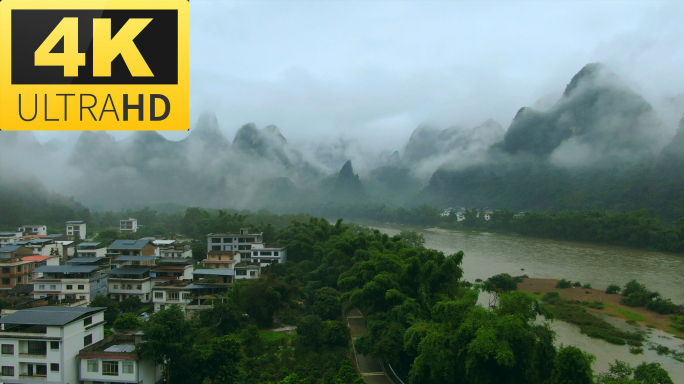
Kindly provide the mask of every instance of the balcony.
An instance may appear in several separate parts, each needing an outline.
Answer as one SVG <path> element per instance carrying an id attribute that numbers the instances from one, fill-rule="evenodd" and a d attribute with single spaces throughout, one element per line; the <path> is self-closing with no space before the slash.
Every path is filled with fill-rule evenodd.
<path id="1" fill-rule="evenodd" d="M 47 379 L 47 375 L 31 374 L 33 375 L 31 375 L 27 373 L 23 373 L 19 375 L 19 378 L 24 380 L 41 381 L 46 381 Z"/>

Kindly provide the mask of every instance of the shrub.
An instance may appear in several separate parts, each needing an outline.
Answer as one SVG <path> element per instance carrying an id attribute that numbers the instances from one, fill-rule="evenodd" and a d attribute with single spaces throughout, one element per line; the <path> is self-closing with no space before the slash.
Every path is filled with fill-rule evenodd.
<path id="1" fill-rule="evenodd" d="M 581 287 L 585 289 L 590 289 L 592 288 L 591 284 L 587 283 L 588 284 L 585 284 Z"/>
<path id="2" fill-rule="evenodd" d="M 671 315 L 670 318 L 672 325 L 673 328 L 681 332 L 684 332 L 684 316 Z"/>
<path id="3" fill-rule="evenodd" d="M 556 288 L 565 289 L 565 288 L 569 288 L 572 286 L 571 282 L 565 279 L 562 279 L 557 282 Z"/>
<path id="4" fill-rule="evenodd" d="M 643 348 L 637 347 L 631 347 L 629 350 L 631 354 L 635 354 L 635 355 L 639 354 L 643 354 Z"/>
<path id="5" fill-rule="evenodd" d="M 574 285 L 572 286 L 576 287 L 580 287 L 583 285 L 578 281 L 572 284 Z"/>
<path id="6" fill-rule="evenodd" d="M 141 322 L 135 314 L 131 313 L 125 313 L 118 318 L 114 323 L 113 328 L 118 331 L 123 330 L 130 330 L 139 329 L 141 326 Z"/>
<path id="7" fill-rule="evenodd" d="M 605 292 L 608 294 L 615 294 L 620 292 L 621 290 L 620 286 L 619 286 L 616 284 L 611 284 L 606 288 Z"/>
<path id="8" fill-rule="evenodd" d="M 655 300 L 651 301 L 647 304 L 647 309 L 656 312 L 660 314 L 671 314 L 677 312 L 679 308 L 669 299 L 664 299 L 656 298 Z"/>

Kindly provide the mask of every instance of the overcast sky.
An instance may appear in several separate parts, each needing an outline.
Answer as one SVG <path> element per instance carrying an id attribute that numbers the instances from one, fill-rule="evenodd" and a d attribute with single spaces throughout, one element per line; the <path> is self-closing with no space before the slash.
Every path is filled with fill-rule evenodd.
<path id="1" fill-rule="evenodd" d="M 429 121 L 445 128 L 451 125 L 473 126 L 493 117 L 506 128 L 519 108 L 533 105 L 541 98 L 559 96 L 572 76 L 588 62 L 602 61 L 658 107 L 665 98 L 684 94 L 684 1 L 521 1 L 355 1 L 251 1 L 247 2 L 191 0 L 190 5 L 190 71 L 191 127 L 201 111 L 214 111 L 225 134 L 232 140 L 236 129 L 251 121 L 260 127 L 275 123 L 290 142 L 335 138 L 339 136 L 352 137 L 379 149 L 398 149 L 418 124 Z M 76 133 L 35 133 L 41 141 Z M 187 132 L 161 132 L 170 139 L 181 139 Z M 128 136 L 127 132 L 112 133 L 118 138 Z"/>

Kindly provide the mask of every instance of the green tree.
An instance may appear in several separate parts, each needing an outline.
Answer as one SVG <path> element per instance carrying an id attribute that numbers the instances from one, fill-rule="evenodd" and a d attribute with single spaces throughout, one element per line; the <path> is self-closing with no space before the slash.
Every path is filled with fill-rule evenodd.
<path id="1" fill-rule="evenodd" d="M 314 349 L 318 349 L 322 344 L 323 340 L 322 336 L 323 324 L 321 318 L 315 315 L 310 315 L 301 318 L 297 325 L 297 333 L 299 337 L 299 341 L 302 346 Z"/>
<path id="2" fill-rule="evenodd" d="M 402 230 L 399 235 L 401 237 L 402 241 L 412 247 L 419 247 L 424 245 L 425 241 L 424 235 L 413 231 Z"/>
<path id="3" fill-rule="evenodd" d="M 210 327 L 219 335 L 225 335 L 233 332 L 238 329 L 242 321 L 242 313 L 230 298 L 226 298 L 226 303 L 218 303 L 214 304 L 213 308 L 202 310 L 199 314 L 200 323 L 202 327 Z"/>
<path id="4" fill-rule="evenodd" d="M 132 330 L 141 328 L 141 322 L 139 318 L 135 314 L 131 313 L 125 313 L 116 319 L 112 327 L 118 331 L 125 330 Z"/>
<path id="5" fill-rule="evenodd" d="M 125 313 L 136 312 L 144 307 L 144 305 L 138 296 L 132 296 L 122 300 L 119 304 L 119 309 Z"/>
<path id="6" fill-rule="evenodd" d="M 348 360 L 343 360 L 340 365 L 340 368 L 338 372 L 333 381 L 333 384 L 365 384 L 365 379 L 357 373 Z"/>
<path id="7" fill-rule="evenodd" d="M 256 357 L 260 355 L 264 352 L 264 344 L 259 334 L 258 328 L 254 325 L 250 325 L 241 331 L 240 336 L 240 342 L 243 348 L 244 354 L 247 357 L 252 358 Z"/>
<path id="8" fill-rule="evenodd" d="M 89 305 L 91 307 L 99 307 L 106 308 L 104 316 L 107 326 L 112 327 L 119 314 L 119 308 L 117 302 L 108 298 L 104 296 L 99 295 L 94 298 Z"/>
<path id="9" fill-rule="evenodd" d="M 334 320 L 339 318 L 341 314 L 341 304 L 339 301 L 340 293 L 334 289 L 329 287 L 324 287 L 317 290 L 314 297 L 313 312 L 324 320 Z"/>
<path id="10" fill-rule="evenodd" d="M 184 364 L 184 359 L 191 354 L 196 328 L 192 323 L 185 318 L 185 315 L 178 306 L 171 306 L 152 315 L 149 321 L 143 323 L 143 331 L 145 335 L 146 342 L 139 345 L 139 355 L 152 360 L 163 367 L 164 374 L 167 384 L 172 382 L 172 374 L 175 368 Z"/>
<path id="11" fill-rule="evenodd" d="M 644 384 L 674 384 L 670 377 L 667 371 L 662 368 L 659 363 L 650 363 L 642 362 L 634 371 L 634 379 L 639 381 Z"/>
<path id="12" fill-rule="evenodd" d="M 588 354 L 573 346 L 569 346 L 560 348 L 554 360 L 554 371 L 552 379 L 552 384 L 593 384 L 593 373 L 591 365 L 594 360 L 594 356 Z"/>
<path id="13" fill-rule="evenodd" d="M 206 371 L 206 375 L 213 383 L 232 384 L 237 382 L 238 377 L 237 373 L 239 369 L 239 364 L 242 358 L 242 353 L 240 343 L 234 335 L 228 335 L 212 339 L 210 345 L 210 353 L 205 363 Z"/>

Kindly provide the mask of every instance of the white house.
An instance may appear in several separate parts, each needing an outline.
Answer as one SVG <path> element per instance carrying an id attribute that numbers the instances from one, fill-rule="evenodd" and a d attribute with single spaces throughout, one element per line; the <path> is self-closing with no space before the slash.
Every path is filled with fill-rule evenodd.
<path id="1" fill-rule="evenodd" d="M 239 234 L 209 234 L 207 237 L 207 251 L 239 251 L 241 254 L 241 261 L 249 261 L 253 258 L 260 261 L 264 266 L 274 262 L 281 263 L 286 262 L 286 250 L 279 248 L 265 248 L 263 241 L 263 233 L 255 233 L 249 234 L 247 228 L 242 228 Z"/>
<path id="2" fill-rule="evenodd" d="M 76 246 L 78 257 L 105 257 L 107 252 L 107 248 L 102 244 L 98 242 L 85 242 L 79 244 Z"/>
<path id="3" fill-rule="evenodd" d="M 33 235 L 46 236 L 47 234 L 47 229 L 46 225 L 25 225 L 21 227 L 16 230 L 24 235 Z"/>
<path id="4" fill-rule="evenodd" d="M 107 291 L 107 278 L 101 271 L 101 266 L 69 265 L 60 265 L 56 266 L 44 266 L 33 270 L 34 278 L 32 282 L 34 286 L 34 298 L 45 298 L 50 296 L 58 300 L 85 300 L 89 302 L 94 299 L 97 295 L 106 295 Z M 43 277 L 35 277 L 41 273 Z"/>
<path id="5" fill-rule="evenodd" d="M 86 239 L 86 223 L 83 221 L 66 221 L 66 228 L 67 232 L 66 233 L 69 239 L 79 240 L 80 239 Z"/>
<path id="6" fill-rule="evenodd" d="M 133 296 L 137 296 L 142 302 L 147 303 L 151 301 L 151 290 L 152 286 L 150 268 L 148 267 L 141 267 L 126 266 L 113 269 L 107 273 L 108 277 L 108 288 L 109 298 L 116 301 L 121 301 Z"/>
<path id="7" fill-rule="evenodd" d="M 129 218 L 124 220 L 120 220 L 120 232 L 126 232 L 133 233 L 137 232 L 138 226 L 137 219 L 133 218 Z"/>
<path id="8" fill-rule="evenodd" d="M 132 335 L 114 334 L 98 342 L 83 348 L 77 355 L 79 362 L 79 380 L 85 384 L 110 383 L 153 384 L 161 381 L 162 377 L 161 365 L 157 365 L 150 359 L 140 358 L 136 352 L 136 345 L 142 342 L 142 333 Z"/>
<path id="9" fill-rule="evenodd" d="M 0 318 L 0 360 L 1 372 L 0 381 L 7 384 L 29 383 L 36 382 L 51 384 L 79 384 L 78 354 L 80 349 L 104 339 L 104 308 L 78 307 L 37 307 L 18 311 Z"/>
<path id="10" fill-rule="evenodd" d="M 19 240 L 21 233 L 17 232 L 0 232 L 0 246 L 13 243 Z"/>
<path id="11" fill-rule="evenodd" d="M 32 238 L 30 239 L 22 239 L 14 243 L 14 245 L 20 245 L 31 249 L 35 255 L 47 256 L 59 254 L 60 248 L 61 248 L 53 239 L 41 238 Z"/>
<path id="12" fill-rule="evenodd" d="M 152 284 L 155 285 L 170 280 L 193 280 L 193 260 L 172 258 L 160 258 L 157 263 L 158 264 L 151 269 Z"/>
<path id="13" fill-rule="evenodd" d="M 155 313 L 172 305 L 178 305 L 184 313 L 188 304 L 193 300 L 192 296 L 193 296 L 192 292 L 188 290 L 184 290 L 184 288 L 191 284 L 192 280 L 169 280 L 153 286 L 152 289 L 152 293 Z"/>
<path id="14" fill-rule="evenodd" d="M 152 242 L 156 248 L 155 254 L 158 256 L 168 258 L 192 258 L 192 253 L 190 245 L 183 245 L 177 244 L 176 240 L 154 240 Z"/>

